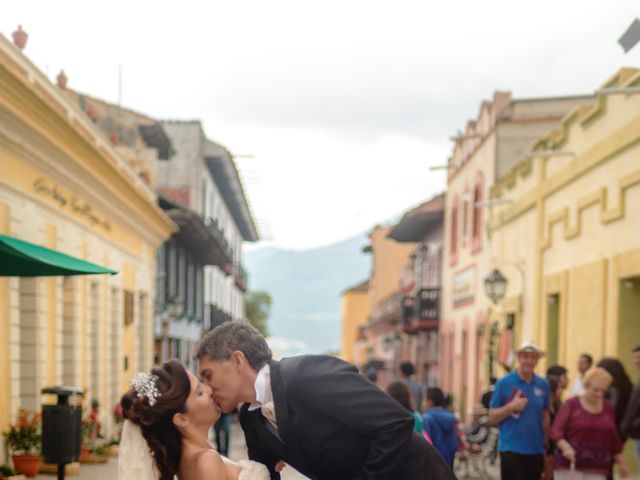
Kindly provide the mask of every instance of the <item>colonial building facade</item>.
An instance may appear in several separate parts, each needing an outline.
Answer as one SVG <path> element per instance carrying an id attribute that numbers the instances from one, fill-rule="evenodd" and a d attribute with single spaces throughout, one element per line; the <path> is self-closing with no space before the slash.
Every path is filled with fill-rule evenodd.
<path id="1" fill-rule="evenodd" d="M 247 287 L 247 278 L 242 262 L 242 246 L 245 241 L 257 241 L 258 234 L 242 184 L 232 156 L 226 148 L 206 138 L 200 121 L 168 121 L 162 123 L 176 153 L 168 160 L 157 164 L 156 186 L 161 196 L 161 202 L 182 230 L 159 249 L 158 256 L 159 267 L 158 290 L 161 294 L 156 298 L 156 359 L 160 361 L 167 358 L 175 357 L 190 365 L 192 348 L 205 331 L 227 320 L 244 320 L 244 297 Z"/>
<path id="2" fill-rule="evenodd" d="M 113 276 L 43 277 L 0 277 L 0 429 L 4 429 L 19 407 L 37 411 L 42 401 L 41 388 L 51 385 L 70 385 L 85 388 L 87 400 L 98 400 L 106 411 L 111 412 L 135 372 L 151 368 L 153 346 L 153 300 L 155 292 L 156 250 L 177 228 L 157 205 L 154 191 L 82 109 L 37 69 L 20 50 L 0 35 L 0 232 L 110 268 L 120 273 Z M 107 415 L 104 427 L 107 435 L 113 433 L 111 416 Z"/>
<path id="3" fill-rule="evenodd" d="M 490 213 L 491 256 L 505 263 L 521 265 L 521 272 L 502 268 L 509 285 L 519 285 L 521 277 L 526 280 L 526 294 L 521 297 L 519 287 L 509 288 L 502 307 L 506 317 L 516 319 L 516 340 L 534 339 L 547 350 L 546 365 L 559 363 L 570 368 L 570 376 L 576 378 L 575 363 L 581 352 L 590 353 L 596 360 L 606 355 L 620 358 L 629 373 L 636 371 L 631 360 L 631 349 L 640 342 L 640 200 L 640 95 L 637 90 L 640 80 L 640 70 L 622 69 L 610 78 L 598 91 L 595 102 L 587 102 L 574 108 L 557 128 L 543 136 L 534 146 L 532 157 L 515 164 L 490 190 L 491 198 L 505 201 Z"/>
<path id="4" fill-rule="evenodd" d="M 533 310 L 534 297 L 525 276 L 518 278 L 519 265 L 502 260 L 506 251 L 511 248 L 524 252 L 529 232 L 523 229 L 517 242 L 507 245 L 488 236 L 487 218 L 496 207 L 488 202 L 490 189 L 497 179 L 504 177 L 520 159 L 529 157 L 534 143 L 541 135 L 558 126 L 566 113 L 578 105 L 592 101 L 591 97 L 570 97 L 527 99 L 512 99 L 508 92 L 496 92 L 491 101 L 482 102 L 477 118 L 468 123 L 464 132 L 457 136 L 449 163 L 444 235 L 445 255 L 443 269 L 442 302 L 442 321 L 440 333 L 440 376 L 442 388 L 452 393 L 455 407 L 465 417 L 471 414 L 474 404 L 478 403 L 482 388 L 488 384 L 490 372 L 500 376 L 505 370 L 493 370 L 494 365 L 488 361 L 493 355 L 489 348 L 492 343 L 493 306 L 483 291 L 483 280 L 495 268 L 511 269 L 516 280 L 510 283 L 509 298 L 501 305 L 516 312 L 524 308 Z M 513 342 L 522 338 L 522 322 L 518 316 L 507 314 L 505 322 L 510 332 L 514 332 L 505 348 L 511 351 Z M 525 259 L 530 262 L 536 261 L 530 256 Z"/>
<path id="5" fill-rule="evenodd" d="M 443 249 L 443 223 L 445 195 L 440 194 L 407 212 L 400 221 L 389 233 L 389 238 L 401 243 L 407 243 L 416 245 L 412 254 L 400 277 L 399 287 L 403 294 L 401 301 L 402 342 L 401 361 L 411 361 L 416 369 L 416 378 L 425 385 L 432 386 L 439 385 L 439 330 L 441 318 L 441 296 Z"/>
<path id="6" fill-rule="evenodd" d="M 369 319 L 370 313 L 370 307 L 368 287 L 369 287 L 369 281 L 365 280 L 345 290 L 341 295 L 341 350 L 340 355 L 343 360 L 358 365 L 362 365 L 365 361 L 365 353 L 362 348 L 357 348 L 358 338 L 360 335 L 360 330 L 365 326 Z"/>
<path id="7" fill-rule="evenodd" d="M 398 367 L 401 360 L 402 342 L 401 305 L 402 294 L 399 289 L 399 278 L 415 247 L 415 244 L 401 244 L 387 237 L 392 227 L 375 226 L 369 235 L 370 243 L 363 251 L 371 254 L 371 272 L 368 284 L 368 296 L 370 315 L 367 323 L 359 328 L 356 344 L 358 359 L 362 361 L 358 366 L 366 370 L 372 368 L 378 371 L 378 384 L 383 387 L 398 374 Z"/>

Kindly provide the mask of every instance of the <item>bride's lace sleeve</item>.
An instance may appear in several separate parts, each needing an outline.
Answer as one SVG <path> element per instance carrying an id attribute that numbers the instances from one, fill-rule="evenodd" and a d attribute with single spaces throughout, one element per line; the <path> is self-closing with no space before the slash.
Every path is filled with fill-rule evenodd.
<path id="1" fill-rule="evenodd" d="M 265 465 L 260 463 L 248 460 L 242 460 L 237 463 L 241 466 L 241 471 L 239 475 L 238 480 L 270 480 L 270 475 L 268 470 Z"/>

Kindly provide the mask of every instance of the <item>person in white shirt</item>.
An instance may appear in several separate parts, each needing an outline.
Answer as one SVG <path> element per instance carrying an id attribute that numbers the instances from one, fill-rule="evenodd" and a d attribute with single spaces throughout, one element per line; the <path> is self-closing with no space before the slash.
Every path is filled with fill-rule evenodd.
<path id="1" fill-rule="evenodd" d="M 577 367 L 579 372 L 579 375 L 574 382 L 571 394 L 571 397 L 580 395 L 584 393 L 583 379 L 586 372 L 592 366 L 593 362 L 593 358 L 590 354 L 586 353 L 582 353 L 578 359 Z"/>

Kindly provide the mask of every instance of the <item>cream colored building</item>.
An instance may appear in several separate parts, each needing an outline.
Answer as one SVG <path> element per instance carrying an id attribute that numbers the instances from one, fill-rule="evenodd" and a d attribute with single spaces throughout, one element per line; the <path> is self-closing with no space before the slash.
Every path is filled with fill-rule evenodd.
<path id="1" fill-rule="evenodd" d="M 631 348 L 640 343 L 640 97 L 638 91 L 626 94 L 625 89 L 640 86 L 640 70 L 622 69 L 604 83 L 603 88 L 623 89 L 609 93 L 598 93 L 595 104 L 580 105 L 567 115 L 558 129 L 544 136 L 535 146 L 538 156 L 518 162 L 491 190 L 491 198 L 508 199 L 511 203 L 494 208 L 491 217 L 491 255 L 500 260 L 521 265 L 528 285 L 523 298 L 517 286 L 509 291 L 504 311 L 516 316 L 518 326 L 516 340 L 533 339 L 540 343 L 548 353 L 541 367 L 557 363 L 569 367 L 572 380 L 576 375 L 576 362 L 580 353 L 588 352 L 597 360 L 605 355 L 619 357 L 633 379 L 637 374 L 631 362 Z M 503 272 L 510 284 L 519 285 L 518 273 L 504 268 Z"/>
<path id="2" fill-rule="evenodd" d="M 155 280 L 156 248 L 174 231 L 175 226 L 157 206 L 155 193 L 132 169 L 85 113 L 43 75 L 22 52 L 0 35 L 0 233 L 41 245 L 119 271 L 115 276 L 39 277 L 0 277 L 0 431 L 4 429 L 19 407 L 37 411 L 43 399 L 40 393 L 42 386 L 69 385 L 86 388 L 88 400 L 99 399 L 106 421 L 105 434 L 111 434 L 111 412 L 135 372 L 151 367 L 153 346 L 152 310 Z"/>
<path id="3" fill-rule="evenodd" d="M 491 303 L 484 293 L 483 280 L 497 266 L 512 278 L 508 299 L 503 304 L 516 312 L 533 301 L 529 288 L 531 284 L 518 277 L 518 265 L 508 265 L 505 258 L 493 258 L 499 243 L 492 237 L 487 237 L 486 217 L 495 207 L 483 206 L 496 179 L 506 174 L 520 158 L 526 158 L 536 140 L 546 132 L 558 126 L 566 113 L 577 105 L 589 102 L 591 97 L 570 97 L 527 99 L 512 99 L 510 92 L 496 92 L 491 101 L 482 102 L 478 115 L 456 139 L 450 160 L 445 215 L 444 240 L 445 256 L 443 268 L 442 301 L 442 321 L 440 331 L 440 382 L 443 389 L 452 393 L 455 408 L 468 418 L 488 382 L 490 365 L 488 360 L 489 336 L 491 321 Z M 528 230 L 522 230 L 518 239 L 504 248 L 520 253 L 529 251 L 530 234 Z M 522 328 L 519 318 L 509 317 L 510 324 L 519 332 Z M 492 372 L 500 377 L 505 371 L 497 368 Z M 527 262 L 532 262 L 533 258 L 525 256 Z"/>

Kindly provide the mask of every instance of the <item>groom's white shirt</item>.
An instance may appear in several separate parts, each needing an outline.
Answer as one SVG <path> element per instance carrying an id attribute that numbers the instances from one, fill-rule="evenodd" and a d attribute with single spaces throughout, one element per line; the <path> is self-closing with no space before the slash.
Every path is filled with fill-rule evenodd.
<path id="1" fill-rule="evenodd" d="M 256 402 L 250 404 L 247 410 L 252 411 L 261 408 L 267 398 L 272 398 L 270 380 L 270 364 L 265 364 L 258 372 L 254 385 L 256 396 Z"/>
<path id="2" fill-rule="evenodd" d="M 248 410 L 251 411 L 261 409 L 263 415 L 267 420 L 267 428 L 280 440 L 275 412 L 275 408 L 273 400 L 270 378 L 270 367 L 268 363 L 259 370 L 255 380 L 254 387 L 256 394 L 256 402 L 249 405 Z"/>

